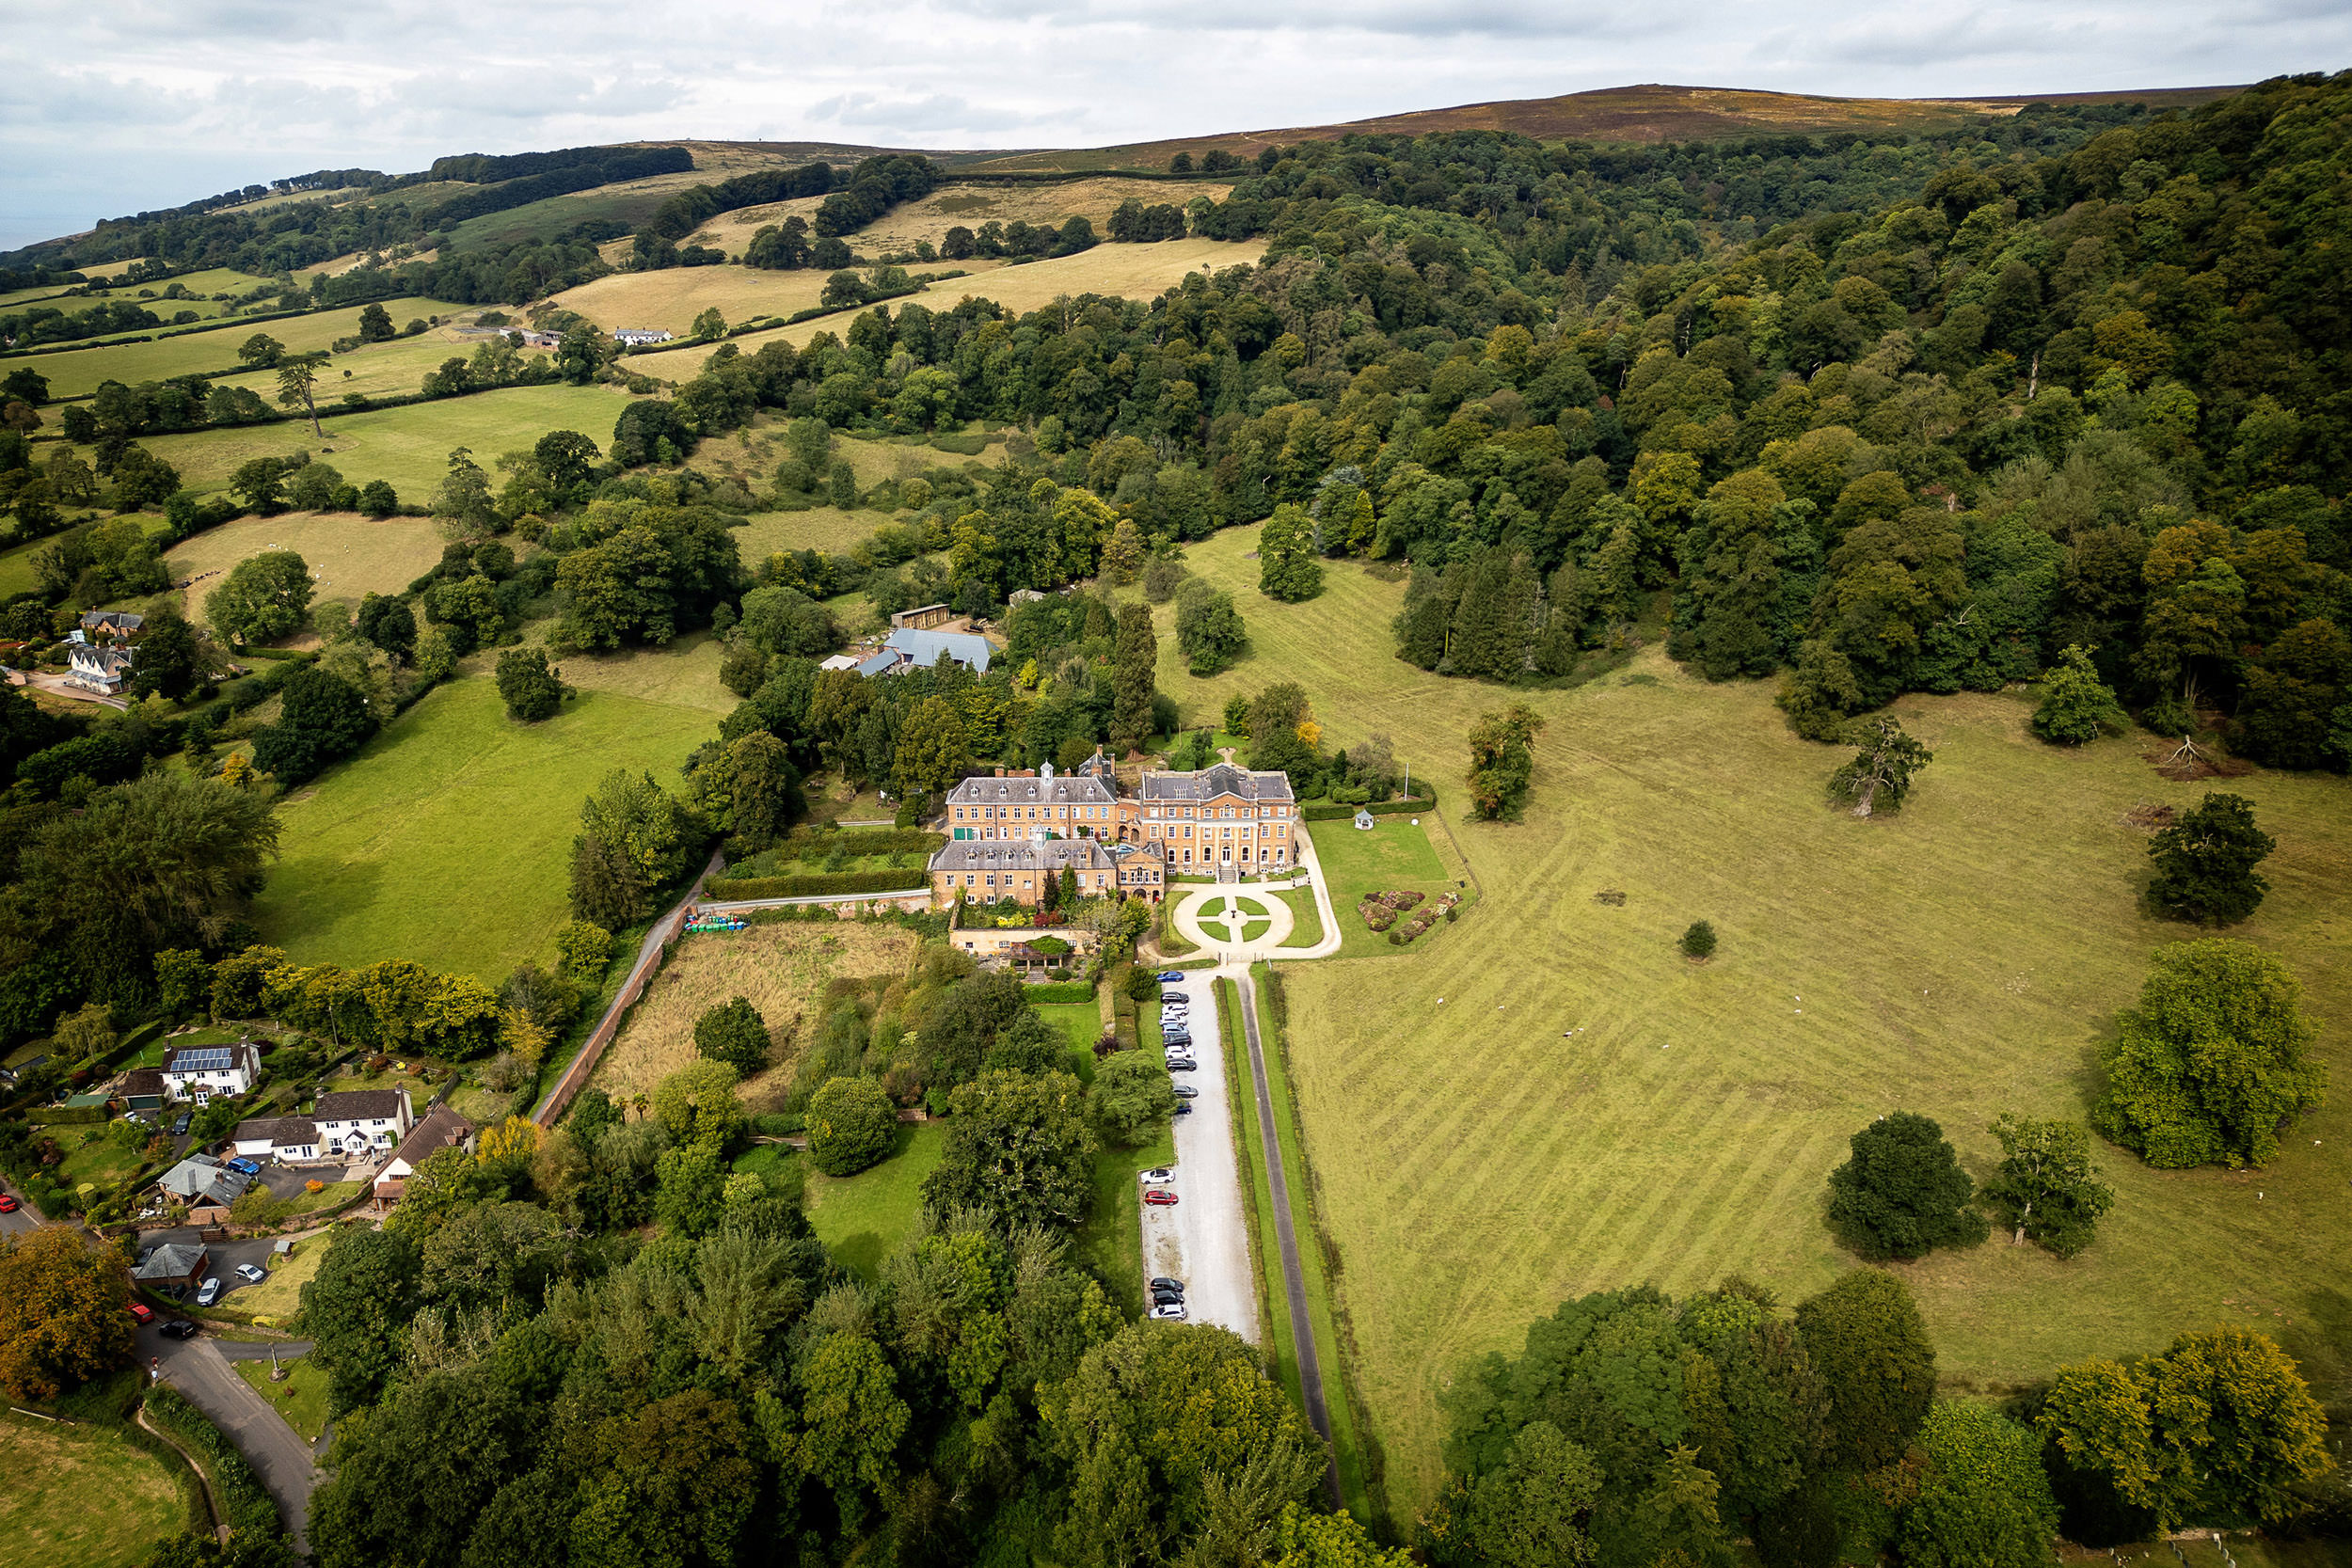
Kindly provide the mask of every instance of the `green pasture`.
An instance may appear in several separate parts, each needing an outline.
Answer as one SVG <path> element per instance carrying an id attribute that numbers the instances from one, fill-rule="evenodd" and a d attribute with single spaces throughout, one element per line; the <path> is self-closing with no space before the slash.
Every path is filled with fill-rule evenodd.
<path id="1" fill-rule="evenodd" d="M 833 1178 L 812 1171 L 806 1179 L 805 1203 L 811 1226 L 834 1259 L 871 1284 L 882 1260 L 913 1231 L 921 1209 L 921 1182 L 944 1157 L 944 1131 L 938 1123 L 901 1124 L 893 1154 L 879 1164 L 849 1178 Z"/>
<path id="2" fill-rule="evenodd" d="M 30 365 L 50 380 L 52 396 L 74 396 L 94 391 L 102 382 L 112 379 L 132 385 L 186 374 L 232 372 L 241 368 L 236 350 L 253 332 L 263 332 L 295 353 L 326 352 L 336 339 L 356 335 L 361 306 L 260 321 L 239 322 L 205 331 L 191 331 L 141 343 L 118 342 L 6 360 L 7 366 Z M 382 302 L 397 328 L 410 321 L 469 310 L 470 307 L 420 298 L 403 298 Z"/>
<path id="3" fill-rule="evenodd" d="M 87 1422 L 67 1425 L 0 1412 L 0 1568 L 129 1568 L 145 1561 L 156 1541 L 187 1528 L 189 1505 L 182 1478 L 163 1461 L 132 1445 L 119 1427 Z"/>
<path id="4" fill-rule="evenodd" d="M 291 797 L 280 809 L 282 856 L 256 904 L 255 917 L 266 939 L 302 962 L 334 961 L 355 966 L 395 957 L 499 983 L 520 960 L 548 958 L 554 933 L 567 919 L 567 868 L 582 800 L 615 767 L 645 770 L 674 788 L 676 768 L 712 729 L 709 712 L 591 690 L 541 725 L 508 721 L 492 681 L 476 674 L 434 691 L 398 719 L 359 754 Z"/>
<path id="5" fill-rule="evenodd" d="M 141 444 L 179 470 L 185 487 L 200 495 L 224 491 L 233 471 L 251 458 L 307 452 L 332 464 L 355 485 L 380 478 L 391 483 L 405 504 L 424 504 L 447 472 L 449 452 L 464 445 L 486 469 L 501 452 L 528 448 L 550 429 L 575 429 L 606 445 L 627 395 L 603 388 L 551 385 L 514 388 L 350 415 L 321 408 L 323 436 L 314 436 L 308 421 L 289 421 L 146 437 Z"/>

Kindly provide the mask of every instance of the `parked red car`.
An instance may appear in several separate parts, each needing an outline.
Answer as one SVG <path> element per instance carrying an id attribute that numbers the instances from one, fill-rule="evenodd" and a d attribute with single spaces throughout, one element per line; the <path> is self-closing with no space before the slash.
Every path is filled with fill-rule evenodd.
<path id="1" fill-rule="evenodd" d="M 143 1326 L 152 1322 L 154 1317 L 153 1310 L 141 1302 L 133 1301 L 129 1305 L 129 1310 L 136 1323 Z"/>
<path id="2" fill-rule="evenodd" d="M 18 1201 L 11 1196 L 5 1193 L 0 1193 L 0 1213 L 15 1212 L 19 1207 Z"/>
<path id="3" fill-rule="evenodd" d="M 1163 1206 L 1174 1206 L 1178 1201 L 1177 1194 L 1164 1189 L 1148 1189 L 1143 1196 L 1143 1200 L 1147 1205 Z"/>

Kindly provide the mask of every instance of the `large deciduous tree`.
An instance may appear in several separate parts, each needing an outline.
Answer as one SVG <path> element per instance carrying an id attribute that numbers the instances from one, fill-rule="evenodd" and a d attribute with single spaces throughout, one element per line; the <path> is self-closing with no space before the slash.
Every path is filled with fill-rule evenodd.
<path id="1" fill-rule="evenodd" d="M 2012 1230 L 2012 1245 L 2030 1239 L 2061 1257 L 2074 1257 L 2090 1243 L 2098 1221 L 2113 1204 L 2113 1191 L 2097 1180 L 2087 1131 L 2077 1124 L 2058 1120 L 2039 1120 L 2006 1112 L 1988 1129 L 2003 1148 L 2003 1159 L 1994 1176 L 1983 1185 L 1982 1194 Z"/>
<path id="2" fill-rule="evenodd" d="M 1850 1161 L 1830 1175 L 1830 1223 L 1855 1252 L 1871 1260 L 1917 1259 L 1937 1246 L 1974 1245 L 1987 1238 L 1987 1222 L 1971 1207 L 1973 1185 L 1935 1120 L 1915 1113 L 1899 1112 L 1878 1119 L 1851 1136 Z"/>
<path id="3" fill-rule="evenodd" d="M 1482 714 L 1470 732 L 1470 767 L 1466 776 L 1475 811 L 1482 818 L 1491 820 L 1516 814 L 1533 782 L 1534 736 L 1544 728 L 1546 722 L 1525 705 L 1515 705 L 1507 709 Z"/>
<path id="4" fill-rule="evenodd" d="M 1097 1144 L 1086 1112 L 1083 1087 L 1073 1076 L 1059 1072 L 1041 1075 L 990 1070 L 952 1090 L 943 1162 L 924 1181 L 925 1199 L 938 1209 L 969 1208 L 990 1213 L 1000 1225 L 1073 1227 L 1084 1222 L 1092 1205 L 1092 1164 Z"/>
<path id="5" fill-rule="evenodd" d="M 1794 1319 L 1804 1352 L 1820 1378 L 1828 1404 L 1829 1462 L 1834 1468 L 1859 1471 L 1874 1470 L 1900 1458 L 1923 1422 L 1933 1399 L 1936 1382 L 1934 1351 L 1915 1302 L 1901 1280 L 1878 1269 L 1851 1271 L 1822 1291 L 1798 1305 Z"/>
<path id="6" fill-rule="evenodd" d="M 1832 800 L 1851 806 L 1854 816 L 1867 818 L 1877 812 L 1899 812 L 1917 772 L 1932 760 L 1932 753 L 1907 734 L 1893 716 L 1881 716 L 1868 725 L 1856 756 L 1837 770 L 1828 786 Z"/>
<path id="7" fill-rule="evenodd" d="M 1918 1494 L 1904 1513 L 1900 1540 L 1902 1562 L 1915 1568 L 2044 1568 L 2057 1562 L 2054 1547 L 2059 1518 L 2035 1434 L 1990 1407 L 1969 1402 L 1943 1401 L 1932 1408 L 1919 1435 L 1927 1467 Z"/>
<path id="8" fill-rule="evenodd" d="M 45 1401 L 129 1362 L 135 1328 L 127 1309 L 131 1282 L 122 1258 L 111 1249 L 87 1247 L 76 1227 L 44 1226 L 25 1234 L 0 1236 L 0 1386 L 15 1399 Z"/>
<path id="9" fill-rule="evenodd" d="M 897 1111 L 879 1084 L 866 1077 L 835 1076 L 823 1085 L 811 1099 L 806 1118 L 810 1162 L 822 1173 L 835 1177 L 852 1175 L 872 1165 L 891 1152 L 897 1131 Z"/>
<path id="10" fill-rule="evenodd" d="M 2252 802 L 2237 795 L 2208 793 L 2198 806 L 2154 834 L 2148 852 L 2156 866 L 2148 894 L 2152 903 L 2172 918 L 2213 926 L 2233 925 L 2252 915 L 2268 890 L 2268 882 L 2254 869 L 2276 848 L 2276 841 L 2256 826 Z"/>
<path id="11" fill-rule="evenodd" d="M 2092 1123 L 2105 1136 L 2136 1151 L 2151 1164 L 2172 1169 L 2218 1162 L 2233 1166 L 2265 1164 L 2277 1155 L 2280 1127 L 2321 1103 L 2327 1070 L 2312 1050 L 2315 1030 L 2301 1011 L 2301 985 L 2283 961 L 2242 941 L 2210 938 L 2158 948 L 2137 1006 L 2121 1014 L 2116 1035 L 2101 1051 L 2107 1087 L 2093 1111 Z"/>
<path id="12" fill-rule="evenodd" d="M 313 593 L 308 564 L 300 554 L 291 551 L 266 551 L 237 563 L 224 582 L 206 596 L 204 615 L 215 631 L 239 644 L 265 643 L 291 634 L 303 625 Z"/>

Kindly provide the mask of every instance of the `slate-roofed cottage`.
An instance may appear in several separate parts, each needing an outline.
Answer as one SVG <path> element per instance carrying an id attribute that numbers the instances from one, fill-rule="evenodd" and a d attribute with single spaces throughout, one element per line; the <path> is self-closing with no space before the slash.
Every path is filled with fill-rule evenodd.
<path id="1" fill-rule="evenodd" d="M 318 1097 L 309 1118 L 316 1124 L 323 1149 L 328 1153 L 353 1156 L 393 1148 L 408 1132 L 415 1119 L 405 1088 L 326 1092 Z"/>
<path id="2" fill-rule="evenodd" d="M 133 654 L 127 649 L 84 641 L 77 631 L 68 644 L 68 683 L 103 695 L 118 694 L 127 683 L 134 661 Z"/>
<path id="3" fill-rule="evenodd" d="M 134 1278 L 139 1285 L 157 1290 L 168 1288 L 191 1289 L 205 1275 L 210 1261 L 207 1248 L 199 1243 L 168 1243 L 156 1246 L 133 1270 Z"/>
<path id="4" fill-rule="evenodd" d="M 144 617 L 133 612 L 93 610 L 83 612 L 79 622 L 80 629 L 87 633 L 101 633 L 111 636 L 128 637 L 141 631 L 144 624 Z"/>
<path id="5" fill-rule="evenodd" d="M 250 1118 L 239 1124 L 230 1137 L 234 1153 L 248 1158 L 273 1158 L 284 1163 L 311 1163 L 321 1159 L 321 1136 L 312 1118 L 301 1117 Z"/>
<path id="6" fill-rule="evenodd" d="M 431 1107 L 397 1147 L 374 1180 L 373 1196 L 379 1203 L 395 1203 L 404 1196 L 406 1179 L 436 1150 L 451 1147 L 473 1148 L 474 1125 L 444 1103 Z"/>
<path id="7" fill-rule="evenodd" d="M 1223 762 L 1196 771 L 1146 771 L 1135 795 L 1121 800 L 1121 836 L 1131 842 L 1158 843 L 1171 870 L 1229 866 L 1241 873 L 1289 869 L 1295 863 L 1295 837 L 1298 830 L 1297 807 L 1288 777 L 1279 770 L 1252 770 Z"/>
<path id="8" fill-rule="evenodd" d="M 209 1155 L 194 1154 L 172 1166 L 156 1183 L 159 1190 L 188 1208 L 188 1223 L 199 1226 L 222 1223 L 228 1216 L 230 1206 L 250 1186 L 252 1179 Z"/>

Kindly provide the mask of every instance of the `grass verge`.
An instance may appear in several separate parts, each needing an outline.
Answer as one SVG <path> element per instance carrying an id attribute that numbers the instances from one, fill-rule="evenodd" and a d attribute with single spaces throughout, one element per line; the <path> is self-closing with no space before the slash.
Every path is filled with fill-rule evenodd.
<path id="1" fill-rule="evenodd" d="M 328 1420 L 330 1375 L 322 1368 L 313 1366 L 306 1356 L 282 1363 L 289 1375 L 282 1381 L 273 1383 L 268 1360 L 232 1362 L 235 1370 L 305 1442 L 315 1444 Z"/>
<path id="2" fill-rule="evenodd" d="M 1073 1256 L 1102 1281 L 1106 1294 L 1130 1319 L 1139 1317 L 1143 1299 L 1139 1171 L 1175 1163 L 1172 1126 L 1162 1125 L 1150 1142 L 1136 1148 L 1104 1148 L 1094 1164 L 1094 1202 L 1088 1220 L 1073 1236 Z"/>
<path id="3" fill-rule="evenodd" d="M 0 1484 L 0 1568 L 129 1568 L 142 1561 L 158 1538 L 178 1533 L 187 1524 L 187 1502 L 179 1478 L 157 1458 L 135 1446 L 119 1428 L 87 1423 L 69 1426 L 0 1411 L 0 1452 L 5 1452 L 5 1484 Z"/>

